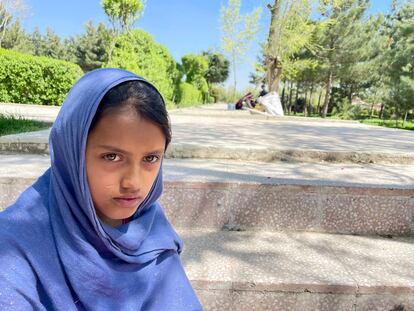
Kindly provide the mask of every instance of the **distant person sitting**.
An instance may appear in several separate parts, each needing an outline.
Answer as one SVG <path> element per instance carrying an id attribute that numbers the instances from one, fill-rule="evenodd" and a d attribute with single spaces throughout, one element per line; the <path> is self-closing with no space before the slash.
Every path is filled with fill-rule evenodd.
<path id="1" fill-rule="evenodd" d="M 253 99 L 253 94 L 250 92 L 245 95 L 237 102 L 235 106 L 236 110 L 239 110 L 243 108 L 243 106 L 246 106 L 250 108 L 254 108 L 255 105 Z"/>
<path id="2" fill-rule="evenodd" d="M 260 93 L 259 92 L 259 97 L 262 97 L 268 94 L 268 93 L 265 88 L 266 88 L 264 82 L 261 86 L 262 89 Z"/>

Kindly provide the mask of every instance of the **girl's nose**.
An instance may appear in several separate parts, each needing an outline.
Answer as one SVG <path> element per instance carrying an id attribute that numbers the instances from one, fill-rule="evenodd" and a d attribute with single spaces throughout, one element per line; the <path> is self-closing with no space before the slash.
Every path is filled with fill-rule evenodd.
<path id="1" fill-rule="evenodd" d="M 138 192 L 140 189 L 141 178 L 140 170 L 138 166 L 132 166 L 128 168 L 127 168 L 125 172 L 122 177 L 120 186 L 122 187 L 120 188 L 127 190 L 131 192 Z"/>

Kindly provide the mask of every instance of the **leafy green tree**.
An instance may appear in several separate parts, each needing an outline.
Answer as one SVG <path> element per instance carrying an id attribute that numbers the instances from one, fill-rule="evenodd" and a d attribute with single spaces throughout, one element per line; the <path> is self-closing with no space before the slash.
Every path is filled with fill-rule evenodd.
<path id="1" fill-rule="evenodd" d="M 163 95 L 167 103 L 171 104 L 174 98 L 176 87 L 175 82 L 179 74 L 175 61 L 167 49 L 154 41 L 151 35 L 141 30 L 136 29 L 128 33 L 121 35 L 113 52 L 113 58 L 104 66 L 111 67 L 117 67 L 129 70 L 147 79 L 157 87 Z"/>
<path id="2" fill-rule="evenodd" d="M 223 54 L 219 53 L 216 53 L 209 51 L 201 53 L 208 59 L 208 68 L 204 76 L 209 84 L 216 83 L 221 83 L 226 81 L 228 77 L 229 73 L 229 68 L 230 64 Z"/>
<path id="3" fill-rule="evenodd" d="M 204 75 L 207 73 L 208 69 L 208 61 L 204 56 L 200 55 L 191 54 L 187 54 L 182 57 L 182 65 L 183 71 L 186 77 L 186 81 L 190 83 L 194 82 L 196 80 L 201 77 L 204 78 Z"/>
<path id="4" fill-rule="evenodd" d="M 236 97 L 237 81 L 237 76 L 236 67 L 242 59 L 247 51 L 250 45 L 256 38 L 256 34 L 258 33 L 259 29 L 258 23 L 261 15 L 261 8 L 258 8 L 248 14 L 243 15 L 240 13 L 241 1 L 239 0 L 229 0 L 227 7 L 223 6 L 222 5 L 220 14 L 221 32 L 221 42 L 223 50 L 230 55 L 232 67 L 234 83 L 233 92 Z"/>
<path id="5" fill-rule="evenodd" d="M 207 73 L 209 68 L 209 64 L 207 58 L 202 55 L 189 54 L 182 56 L 182 70 L 185 75 L 187 83 L 192 84 L 195 88 L 201 92 L 204 103 L 208 100 L 209 89 L 208 84 L 205 78 L 206 73 Z"/>
<path id="6" fill-rule="evenodd" d="M 76 62 L 83 70 L 85 72 L 98 68 L 102 67 L 108 60 L 107 52 L 109 47 L 110 41 L 110 32 L 103 23 L 99 23 L 97 27 L 94 26 L 92 21 L 88 21 L 88 22 L 85 26 L 85 34 L 77 37 L 74 41 L 72 46 L 75 48 L 74 52 L 76 56 Z"/>
<path id="7" fill-rule="evenodd" d="M 391 104 L 395 107 L 397 115 L 404 115 L 404 123 L 409 109 L 414 109 L 414 39 L 413 35 L 414 31 L 414 5 L 411 1 L 406 1 L 399 5 L 397 1 L 393 0 L 392 14 L 387 19 L 386 34 L 388 37 L 389 46 L 384 55 L 384 60 L 388 69 L 388 79 L 387 83 L 390 90 L 386 99 Z"/>
<path id="8" fill-rule="evenodd" d="M 144 2 L 140 0 L 102 0 L 101 4 L 113 27 L 114 33 L 118 35 L 130 29 L 130 26 L 142 16 L 144 9 Z"/>
<path id="9" fill-rule="evenodd" d="M 26 4 L 25 4 L 24 0 L 1 0 L 0 3 L 0 48 L 3 47 L 2 42 L 5 35 L 6 31 L 10 25 L 12 25 L 15 20 L 25 14 L 27 10 Z"/>
<path id="10" fill-rule="evenodd" d="M 24 53 L 29 54 L 33 54 L 34 48 L 30 35 L 21 27 L 20 19 L 18 18 L 11 24 L 4 33 L 2 43 L 2 47 L 6 49 L 12 49 Z"/>
<path id="11" fill-rule="evenodd" d="M 101 0 L 101 5 L 104 11 L 108 17 L 112 27 L 111 41 L 110 42 L 108 52 L 108 58 L 111 62 L 113 48 L 114 49 L 118 39 L 118 37 L 126 32 L 130 32 L 131 27 L 142 15 L 144 11 L 145 3 L 143 0 Z"/>
<path id="12" fill-rule="evenodd" d="M 58 59 L 65 59 L 65 47 L 60 38 L 54 31 L 52 28 L 48 27 L 46 30 L 46 34 L 44 35 L 41 34 L 38 28 L 35 28 L 32 34 L 32 41 L 34 48 L 34 55 L 39 56 L 44 56 L 53 58 Z"/>
<path id="13" fill-rule="evenodd" d="M 380 71 L 384 71 L 378 65 L 378 55 L 382 55 L 383 49 L 384 39 L 379 30 L 383 22 L 383 18 L 380 14 L 379 16 L 372 16 L 366 21 L 356 23 L 354 32 L 348 36 L 348 45 L 352 49 L 346 53 L 346 57 L 341 60 L 342 63 L 337 73 L 341 90 L 344 95 L 343 99 L 347 98 L 348 104 L 351 104 L 353 95 L 363 96 L 363 91 L 376 83 L 379 78 L 381 78 Z"/>
<path id="14" fill-rule="evenodd" d="M 320 0 L 320 11 L 325 20 L 326 27 L 322 27 L 318 28 L 319 34 L 318 42 L 321 47 L 317 53 L 317 57 L 322 61 L 325 77 L 326 89 L 325 100 L 322 112 L 322 117 L 326 117 L 331 97 L 332 86 L 334 82 L 338 77 L 342 65 L 346 64 L 358 62 L 360 56 L 355 51 L 357 48 L 356 44 L 363 44 L 356 39 L 355 34 L 360 34 L 361 25 L 364 14 L 369 4 L 369 0 Z"/>
<path id="15" fill-rule="evenodd" d="M 283 69 L 284 67 L 293 66 L 292 62 L 292 58 L 305 47 L 309 49 L 315 49 L 315 45 L 311 42 L 314 25 L 308 20 L 311 12 L 311 0 L 275 0 L 273 5 L 267 4 L 271 14 L 271 21 L 267 43 L 264 48 L 265 62 L 266 78 L 270 91 L 278 91 Z"/>

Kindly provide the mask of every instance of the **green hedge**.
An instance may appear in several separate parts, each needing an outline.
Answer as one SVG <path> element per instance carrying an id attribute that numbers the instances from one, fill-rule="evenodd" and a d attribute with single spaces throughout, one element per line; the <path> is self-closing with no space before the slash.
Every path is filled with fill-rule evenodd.
<path id="1" fill-rule="evenodd" d="M 133 72 L 143 77 L 155 85 L 160 91 L 168 105 L 171 106 L 174 99 L 175 83 L 179 75 L 176 63 L 169 51 L 165 47 L 154 40 L 151 35 L 140 29 L 136 29 L 119 37 L 116 41 L 110 62 L 105 67 L 116 67 L 125 69 Z"/>
<path id="2" fill-rule="evenodd" d="M 27 103 L 49 105 L 62 105 L 66 94 L 76 81 L 83 74 L 81 69 L 78 65 L 68 62 L 45 57 L 41 57 L 24 54 L 10 50 L 0 49 L 0 102 Z"/>
<path id="3" fill-rule="evenodd" d="M 178 91 L 178 106 L 180 107 L 184 107 L 193 106 L 197 104 L 201 104 L 203 102 L 202 95 L 202 94 L 196 87 L 191 84 L 186 82 L 182 82 L 179 86 Z"/>

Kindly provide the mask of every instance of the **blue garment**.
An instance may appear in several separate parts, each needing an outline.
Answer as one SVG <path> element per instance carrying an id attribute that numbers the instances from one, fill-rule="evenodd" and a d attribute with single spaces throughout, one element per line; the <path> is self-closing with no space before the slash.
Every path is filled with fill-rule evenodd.
<path id="1" fill-rule="evenodd" d="M 130 222 L 117 228 L 113 228 L 101 222 L 95 213 L 86 177 L 85 152 L 88 130 L 101 99 L 111 88 L 123 82 L 133 80 L 144 80 L 132 73 L 118 69 L 97 69 L 83 76 L 70 91 L 52 129 L 49 141 L 52 166 L 8 208 L 0 214 L 0 310 L 181 310 L 202 310 L 199 302 L 185 274 L 179 256 L 182 249 L 182 242 L 169 223 L 157 201 L 162 192 L 162 173 L 161 169 L 148 195 Z"/>

